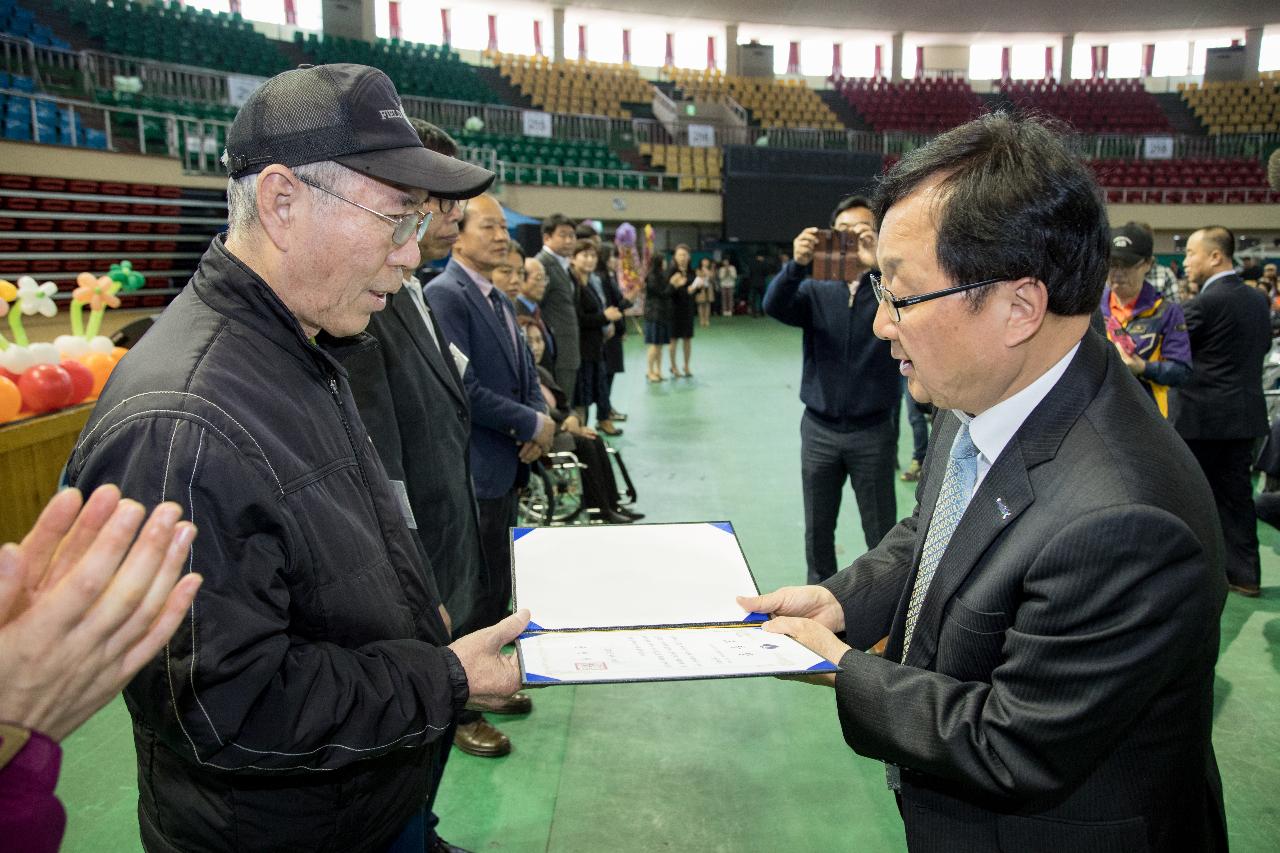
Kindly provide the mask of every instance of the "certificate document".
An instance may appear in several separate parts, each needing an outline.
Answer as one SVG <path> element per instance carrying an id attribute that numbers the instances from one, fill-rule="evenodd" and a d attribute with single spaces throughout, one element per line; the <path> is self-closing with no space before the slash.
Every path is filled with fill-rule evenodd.
<path id="1" fill-rule="evenodd" d="M 834 671 L 833 665 L 786 635 L 768 633 L 757 627 L 723 628 L 693 628 L 558 632 L 537 634 L 520 639 L 518 644 L 525 684 L 626 682 L 633 681 L 698 679 Z"/>
<path id="2" fill-rule="evenodd" d="M 585 683 L 734 677 L 833 671 L 837 668 L 786 636 L 764 632 L 759 627 L 768 617 L 744 611 L 734 597 L 759 593 L 731 523 L 704 522 L 618 526 L 514 528 L 512 552 L 513 591 L 517 607 L 531 610 L 530 626 L 516 642 L 525 684 Z"/>

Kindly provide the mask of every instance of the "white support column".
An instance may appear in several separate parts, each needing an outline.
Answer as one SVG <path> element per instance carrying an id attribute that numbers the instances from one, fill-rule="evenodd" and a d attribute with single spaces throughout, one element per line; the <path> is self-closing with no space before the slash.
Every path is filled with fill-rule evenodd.
<path id="1" fill-rule="evenodd" d="M 1246 80 L 1253 80 L 1258 78 L 1261 55 L 1261 45 L 1263 33 L 1263 28 L 1259 26 L 1248 28 L 1245 33 L 1245 61 L 1244 76 Z"/>
<path id="2" fill-rule="evenodd" d="M 892 82 L 901 82 L 903 79 L 903 67 L 904 33 L 898 32 L 892 36 L 892 45 L 891 74 L 890 78 Z"/>
<path id="3" fill-rule="evenodd" d="M 1065 34 L 1062 38 L 1060 49 L 1061 53 L 1059 78 L 1060 82 L 1064 84 L 1072 79 L 1072 63 L 1074 48 L 1074 34 Z"/>
<path id="4" fill-rule="evenodd" d="M 552 10 L 553 14 L 552 28 L 553 32 L 553 61 L 558 63 L 564 61 L 565 55 L 565 6 L 554 6 Z"/>
<path id="5" fill-rule="evenodd" d="M 738 39 L 738 23 L 726 23 L 724 39 L 725 51 L 726 56 L 725 67 L 726 74 L 735 76 L 740 73 L 737 47 Z"/>

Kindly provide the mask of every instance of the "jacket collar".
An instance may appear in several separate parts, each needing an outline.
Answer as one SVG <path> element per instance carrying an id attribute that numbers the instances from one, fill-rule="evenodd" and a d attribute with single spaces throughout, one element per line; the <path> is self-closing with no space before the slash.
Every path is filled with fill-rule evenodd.
<path id="1" fill-rule="evenodd" d="M 246 264 L 225 247 L 225 234 L 220 234 L 212 240 L 191 280 L 194 293 L 201 301 L 230 321 L 268 340 L 289 356 L 329 377 L 334 371 L 345 378 L 346 372 L 337 361 L 306 337 L 296 318 L 264 280 Z"/>
<path id="2" fill-rule="evenodd" d="M 943 611 L 989 547 L 1036 500 L 1028 472 L 1038 466 L 1054 459 L 1065 437 L 1098 393 L 1108 369 L 1110 344 L 1094 332 L 1088 330 L 1064 375 L 1022 424 L 976 490 L 939 563 L 918 618 L 907 664 L 929 669 L 936 657 L 938 637 Z M 948 453 L 935 453 L 920 502 L 921 511 L 913 569 L 900 601 L 886 656 L 900 660 L 906 605 L 918 570 L 922 547 L 944 479 Z M 949 416 L 935 436 L 939 448 L 949 447 L 959 426 L 959 419 Z"/>

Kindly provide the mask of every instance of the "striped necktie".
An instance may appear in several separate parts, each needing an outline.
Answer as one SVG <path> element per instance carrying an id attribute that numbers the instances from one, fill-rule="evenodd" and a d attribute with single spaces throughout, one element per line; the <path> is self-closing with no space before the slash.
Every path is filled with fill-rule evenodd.
<path id="1" fill-rule="evenodd" d="M 902 660 L 906 661 L 918 617 L 936 570 L 953 534 L 961 519 L 973 493 L 976 479 L 976 465 L 977 449 L 971 438 L 968 424 L 962 422 L 952 445 L 943 482 L 926 537 L 920 564 L 907 611 Z"/>

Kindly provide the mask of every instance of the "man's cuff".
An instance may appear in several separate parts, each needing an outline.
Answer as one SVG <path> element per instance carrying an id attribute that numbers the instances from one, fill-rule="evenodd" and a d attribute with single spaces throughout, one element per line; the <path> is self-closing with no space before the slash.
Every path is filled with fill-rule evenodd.
<path id="1" fill-rule="evenodd" d="M 452 695 L 453 710 L 455 717 L 465 706 L 469 698 L 469 685 L 465 670 L 454 652 L 446 647 L 441 647 L 448 670 Z"/>

